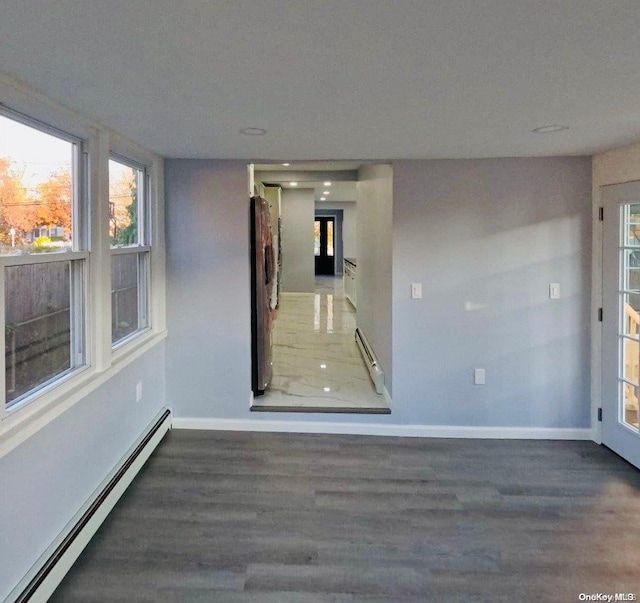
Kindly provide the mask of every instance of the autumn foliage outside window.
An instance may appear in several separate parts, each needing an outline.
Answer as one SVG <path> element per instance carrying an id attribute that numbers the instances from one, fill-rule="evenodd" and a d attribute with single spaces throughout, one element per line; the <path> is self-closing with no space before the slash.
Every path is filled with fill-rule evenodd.
<path id="1" fill-rule="evenodd" d="M 136 245 L 140 242 L 138 236 L 138 198 L 139 190 L 142 186 L 143 171 L 114 160 L 109 160 L 109 169 L 110 240 L 112 247 Z"/>
<path id="2" fill-rule="evenodd" d="M 26 252 L 60 251 L 71 247 L 73 211 L 72 144 L 53 136 L 4 117 L 0 115 L 0 243 L 3 255 Z"/>

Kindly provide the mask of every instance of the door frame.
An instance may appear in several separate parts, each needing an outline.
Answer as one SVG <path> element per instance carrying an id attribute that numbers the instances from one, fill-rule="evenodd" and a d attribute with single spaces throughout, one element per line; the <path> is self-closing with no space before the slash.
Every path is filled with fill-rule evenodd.
<path id="1" fill-rule="evenodd" d="M 624 426 L 619 426 L 619 393 L 616 394 L 616 403 L 613 409 L 605 406 L 605 395 L 610 395 L 611 386 L 605 391 L 605 383 L 611 385 L 612 375 L 605 376 L 605 371 L 612 366 L 604 361 L 605 350 L 611 350 L 611 341 L 605 347 L 605 326 L 611 326 L 619 320 L 619 308 L 616 302 L 615 319 L 612 313 L 612 308 L 606 308 L 604 318 L 602 313 L 605 303 L 605 281 L 613 278 L 609 272 L 605 278 L 606 257 L 605 237 L 619 236 L 614 234 L 620 227 L 620 207 L 625 204 L 640 200 L 640 180 L 603 185 L 594 191 L 593 261 L 592 302 L 597 328 L 592 329 L 592 411 L 595 415 L 593 424 L 594 440 L 605 445 L 613 443 L 625 450 L 631 442 L 624 431 Z M 618 282 L 620 266 L 617 259 L 615 281 Z M 603 432 L 608 432 L 610 438 L 609 442 L 603 440 Z M 625 458 L 634 465 L 638 462 L 638 456 L 634 456 L 635 462 Z M 618 429 L 625 433 L 617 434 Z M 617 373 L 614 381 L 618 381 Z M 604 418 L 600 415 L 601 408 Z M 614 251 L 609 246 L 608 251 Z"/>
<path id="2" fill-rule="evenodd" d="M 314 222 L 320 222 L 320 256 L 314 256 L 314 276 L 330 275 L 335 277 L 336 271 L 336 230 L 336 218 L 333 216 L 324 216 L 314 215 Z M 323 254 L 323 251 L 326 251 L 328 244 L 328 225 L 330 221 L 332 225 L 333 247 L 333 255 Z M 330 260 L 333 265 L 333 268 L 331 272 L 318 272 L 318 260 L 325 262 L 328 266 Z"/>

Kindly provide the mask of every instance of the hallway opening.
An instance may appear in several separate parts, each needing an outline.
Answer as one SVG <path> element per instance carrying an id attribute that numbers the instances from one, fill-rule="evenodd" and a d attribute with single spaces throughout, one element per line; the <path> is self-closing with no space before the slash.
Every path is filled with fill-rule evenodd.
<path id="1" fill-rule="evenodd" d="M 254 398 L 252 410 L 265 411 L 331 412 L 346 413 L 390 413 L 389 407 L 384 397 L 376 393 L 354 338 L 356 323 L 356 311 L 344 294 L 343 278 L 339 276 L 315 276 L 315 293 L 281 293 L 277 318 L 273 327 L 272 367 L 273 371 L 271 383 L 264 395 Z"/>
<path id="2" fill-rule="evenodd" d="M 267 228 L 260 234 L 252 223 L 252 300 L 258 295 L 263 299 L 252 310 L 254 385 L 257 372 L 267 377 L 257 380 L 261 387 L 253 387 L 252 410 L 365 413 L 390 413 L 391 385 L 390 345 L 391 341 L 391 236 L 391 167 L 370 165 L 359 162 L 309 162 L 295 165 L 265 164 L 248 166 L 252 208 L 259 202 Z M 366 259 L 360 276 L 355 272 L 359 248 Z M 379 362 L 377 346 L 381 348 L 383 362 Z M 259 322 L 266 326 L 263 330 L 253 328 Z M 357 290 L 363 291 L 356 307 Z M 388 372 L 388 388 L 385 382 L 385 368 Z"/>

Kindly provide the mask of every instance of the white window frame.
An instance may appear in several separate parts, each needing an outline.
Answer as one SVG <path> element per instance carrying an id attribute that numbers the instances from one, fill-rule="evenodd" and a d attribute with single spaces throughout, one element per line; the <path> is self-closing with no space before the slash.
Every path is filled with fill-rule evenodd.
<path id="1" fill-rule="evenodd" d="M 70 368 L 49 379 L 18 397 L 8 405 L 6 397 L 6 358 L 4 353 L 0 354 L 0 372 L 3 376 L 2 385 L 0 389 L 0 404 L 4 412 L 3 416 L 10 414 L 56 388 L 60 384 L 69 380 L 88 366 L 89 356 L 87 349 L 87 326 L 85 318 L 87 313 L 88 243 L 87 154 L 85 150 L 86 144 L 84 140 L 14 110 L 0 107 L 0 115 L 23 125 L 65 141 L 73 145 L 72 170 L 72 249 L 60 252 L 51 252 L 44 254 L 32 254 L 9 256 L 0 255 L 0 349 L 6 349 L 5 307 L 5 279 L 6 267 L 63 262 L 70 262 L 70 344 L 71 349 Z"/>
<path id="2" fill-rule="evenodd" d="M 85 325 L 85 366 L 44 387 L 33 397 L 7 410 L 5 404 L 0 404 L 0 459 L 74 405 L 80 402 L 166 338 L 165 261 L 164 234 L 164 166 L 162 158 L 127 140 L 81 114 L 53 102 L 11 78 L 0 74 L 0 111 L 20 115 L 26 124 L 33 123 L 39 128 L 63 137 L 83 141 L 82 158 L 86 168 L 82 184 L 87 202 L 82 215 L 74 217 L 74 224 L 84 224 L 85 245 L 76 257 L 84 262 L 84 297 L 86 301 Z M 111 344 L 111 256 L 109 240 L 108 163 L 111 152 L 124 157 L 130 157 L 147 166 L 149 211 L 148 217 L 149 241 L 149 329 L 114 350 Z M 42 255 L 38 260 L 54 261 L 63 255 Z M 4 324 L 4 303 L 1 303 L 0 319 Z"/>
<path id="3" fill-rule="evenodd" d="M 138 171 L 138 176 L 137 188 L 139 192 L 137 201 L 138 241 L 134 245 L 110 247 L 110 259 L 112 263 L 115 256 L 126 255 L 137 257 L 138 275 L 138 328 L 131 333 L 115 341 L 112 340 L 112 350 L 116 352 L 151 329 L 150 306 L 151 276 L 151 236 L 149 219 L 150 211 L 150 184 L 149 167 L 142 162 L 124 156 L 115 152 L 110 152 L 109 159 Z"/>

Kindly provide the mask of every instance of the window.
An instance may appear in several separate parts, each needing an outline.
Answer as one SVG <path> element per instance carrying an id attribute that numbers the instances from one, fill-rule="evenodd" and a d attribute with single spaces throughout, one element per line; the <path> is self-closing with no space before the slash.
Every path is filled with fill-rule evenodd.
<path id="1" fill-rule="evenodd" d="M 12 408 L 85 365 L 85 279 L 87 254 L 83 215 L 86 203 L 83 199 L 83 183 L 84 167 L 81 141 L 18 115 L 0 113 L 0 285 L 3 291 L 2 310 L 3 323 L 5 386 L 3 390 L 5 409 Z"/>
<path id="2" fill-rule="evenodd" d="M 147 213 L 147 179 L 145 167 L 124 159 L 112 157 L 109 163 L 109 231 L 111 247 L 111 279 L 112 343 L 114 347 L 121 345 L 137 334 L 149 327 L 149 272 L 150 252 Z"/>

